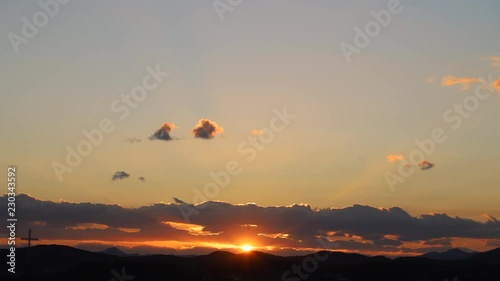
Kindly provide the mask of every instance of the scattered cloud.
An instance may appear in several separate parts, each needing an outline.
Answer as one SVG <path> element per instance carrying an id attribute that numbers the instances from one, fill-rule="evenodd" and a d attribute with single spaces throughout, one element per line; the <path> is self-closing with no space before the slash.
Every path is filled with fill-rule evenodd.
<path id="1" fill-rule="evenodd" d="M 387 155 L 386 157 L 389 163 L 390 162 L 400 161 L 404 160 L 404 159 L 403 155 L 399 154 L 395 154 L 391 155 Z"/>
<path id="2" fill-rule="evenodd" d="M 493 56 L 480 58 L 483 60 L 487 60 L 491 62 L 491 66 L 493 67 L 500 66 L 500 55 L 498 56 Z"/>
<path id="3" fill-rule="evenodd" d="M 418 164 L 421 168 L 421 170 L 428 170 L 434 167 L 436 165 L 432 163 L 425 160 L 423 161 L 422 161 Z"/>
<path id="4" fill-rule="evenodd" d="M 251 134 L 255 136 L 260 135 L 262 135 L 264 133 L 263 130 L 257 129 L 253 129 L 251 132 Z"/>
<path id="5" fill-rule="evenodd" d="M 492 83 L 492 86 L 498 91 L 500 91 L 500 79 L 497 80 Z"/>
<path id="6" fill-rule="evenodd" d="M 151 140 L 160 140 L 169 141 L 173 139 L 170 135 L 170 132 L 177 127 L 173 124 L 166 122 L 161 125 L 161 126 L 158 130 L 154 132 L 155 133 L 148 138 Z"/>
<path id="7" fill-rule="evenodd" d="M 124 171 L 118 171 L 116 172 L 112 175 L 112 179 L 113 181 L 116 180 L 121 180 L 129 177 L 131 175 Z"/>
<path id="8" fill-rule="evenodd" d="M 216 122 L 206 119 L 200 119 L 193 129 L 192 132 L 195 138 L 210 139 L 214 137 L 216 135 L 223 132 L 223 128 L 219 126 Z"/>
<path id="9" fill-rule="evenodd" d="M 124 140 L 127 142 L 132 143 L 141 142 L 142 140 L 143 139 L 135 138 L 128 138 Z"/>
<path id="10" fill-rule="evenodd" d="M 484 82 L 481 79 L 477 78 L 460 78 L 450 75 L 445 77 L 442 80 L 442 85 L 445 86 L 449 86 L 460 85 L 462 86 L 461 90 L 467 90 L 469 89 L 471 84 L 476 83 L 480 83 Z"/>
<path id="11" fill-rule="evenodd" d="M 444 237 L 446 238 L 442 238 L 432 239 L 424 242 L 424 245 L 429 245 L 433 246 L 435 245 L 448 246 L 452 246 L 452 239 L 448 237 Z"/>

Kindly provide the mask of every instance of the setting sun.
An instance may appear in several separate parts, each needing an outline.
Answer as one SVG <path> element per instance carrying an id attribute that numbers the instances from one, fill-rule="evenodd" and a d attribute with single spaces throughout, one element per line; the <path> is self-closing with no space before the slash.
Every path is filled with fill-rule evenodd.
<path id="1" fill-rule="evenodd" d="M 77 6 L 68 0 L 0 1 L 0 148 L 0 280 L 21 280 L 145 280 L 230 281 L 263 280 L 363 280 L 500 281 L 500 41 L 500 0 L 462 1 L 361 0 L 357 1 L 279 1 L 253 0 L 165 1 L 79 1 Z"/>
<path id="2" fill-rule="evenodd" d="M 249 245 L 242 245 L 241 248 L 244 252 L 248 252 L 253 250 L 253 246 Z"/>

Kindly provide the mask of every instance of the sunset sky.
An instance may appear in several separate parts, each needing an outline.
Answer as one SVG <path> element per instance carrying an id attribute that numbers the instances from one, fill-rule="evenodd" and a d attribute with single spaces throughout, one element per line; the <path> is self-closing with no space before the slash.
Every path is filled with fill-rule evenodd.
<path id="1" fill-rule="evenodd" d="M 16 45 L 11 41 L 23 35 L 24 24 L 45 9 L 36 2 L 4 1 L 0 3 L 0 88 L 1 167 L 17 166 L 18 231 L 24 233 L 31 227 L 44 244 L 59 243 L 97 250 L 114 244 L 136 252 L 206 253 L 218 248 L 239 251 L 242 244 L 279 255 L 322 249 L 319 240 L 337 243 L 332 249 L 370 254 L 403 255 L 459 247 L 482 250 L 500 247 L 500 156 L 498 123 L 500 119 L 500 22 L 498 1 L 400 1 L 399 10 L 369 43 L 347 58 L 341 46 L 355 46 L 356 30 L 375 20 L 372 12 L 387 11 L 389 1 L 286 1 L 244 0 L 238 5 L 217 6 L 217 1 L 70 1 L 66 4 L 55 2 L 58 9 L 33 36 Z M 68 165 L 68 151 L 77 151 L 82 141 L 91 145 L 91 151 Z M 142 101 L 125 101 L 140 88 L 148 88 Z M 102 132 L 102 141 L 88 140 L 85 132 Z M 431 153 L 424 152 L 416 143 L 433 142 Z M 1 219 L 5 222 L 6 197 L 1 198 Z M 0 182 L 7 183 L 6 172 L 2 172 Z"/>

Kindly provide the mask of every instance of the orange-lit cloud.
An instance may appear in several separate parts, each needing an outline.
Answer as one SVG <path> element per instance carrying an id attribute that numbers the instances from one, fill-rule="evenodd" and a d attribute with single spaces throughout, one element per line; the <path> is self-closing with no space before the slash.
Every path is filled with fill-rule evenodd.
<path id="1" fill-rule="evenodd" d="M 80 223 L 75 226 L 70 226 L 66 227 L 67 229 L 78 230 L 97 229 L 101 230 L 108 229 L 109 227 L 108 225 L 95 223 Z"/>
<path id="2" fill-rule="evenodd" d="M 174 222 L 164 221 L 166 222 L 161 222 L 168 225 L 176 229 L 181 230 L 187 231 L 189 234 L 197 236 L 200 235 L 218 235 L 223 232 L 214 233 L 208 232 L 210 231 L 204 231 L 204 226 L 200 225 L 187 223 Z"/>
<path id="3" fill-rule="evenodd" d="M 490 215 L 486 214 L 482 214 L 483 217 L 487 218 L 489 222 L 498 222 L 497 218 L 494 217 Z"/>
<path id="4" fill-rule="evenodd" d="M 254 224 L 244 224 L 241 226 L 245 227 L 250 228 L 257 228 L 258 226 Z"/>
<path id="5" fill-rule="evenodd" d="M 386 157 L 389 163 L 390 162 L 400 161 L 404 160 L 404 159 L 403 155 L 399 154 L 395 154 L 391 155 L 387 155 Z"/>
<path id="6" fill-rule="evenodd" d="M 172 137 L 170 136 L 170 132 L 177 127 L 173 124 L 166 122 L 162 124 L 161 127 L 150 136 L 150 140 L 161 140 L 168 141 L 172 140 Z"/>
<path id="7" fill-rule="evenodd" d="M 263 130 L 255 129 L 254 128 L 251 132 L 251 134 L 255 136 L 260 135 L 262 135 L 264 133 Z"/>
<path id="8" fill-rule="evenodd" d="M 285 239 L 289 238 L 289 234 L 283 233 L 266 234 L 264 233 L 259 233 L 256 235 L 261 236 L 267 237 L 275 239 L 278 238 Z"/>
<path id="9" fill-rule="evenodd" d="M 214 137 L 216 135 L 223 132 L 223 128 L 219 126 L 216 122 L 206 119 L 200 119 L 198 123 L 195 126 L 192 131 L 192 133 L 195 138 L 210 139 Z"/>
<path id="10" fill-rule="evenodd" d="M 119 227 L 121 228 L 117 228 L 121 231 L 128 233 L 136 233 L 140 231 L 140 229 L 138 228 L 127 228 Z"/>
<path id="11" fill-rule="evenodd" d="M 434 167 L 436 165 L 428 161 L 424 160 L 425 161 L 422 161 L 418 164 L 421 168 L 421 170 L 428 170 Z"/>
<path id="12" fill-rule="evenodd" d="M 481 79 L 477 78 L 460 78 L 450 75 L 445 77 L 442 80 L 442 85 L 445 86 L 449 86 L 460 85 L 462 86 L 461 90 L 467 90 L 469 89 L 471 84 L 476 83 L 481 83 L 482 81 Z"/>
<path id="13" fill-rule="evenodd" d="M 492 86 L 498 91 L 500 91 L 500 79 L 497 80 L 492 83 Z"/>
<path id="14" fill-rule="evenodd" d="M 33 225 L 40 226 L 46 226 L 47 222 L 45 221 L 35 221 L 34 220 Z"/>
<path id="15" fill-rule="evenodd" d="M 496 67 L 496 66 L 500 66 L 500 56 L 491 56 L 489 57 L 484 57 L 480 59 L 485 60 L 489 60 L 491 62 L 491 66 Z"/>

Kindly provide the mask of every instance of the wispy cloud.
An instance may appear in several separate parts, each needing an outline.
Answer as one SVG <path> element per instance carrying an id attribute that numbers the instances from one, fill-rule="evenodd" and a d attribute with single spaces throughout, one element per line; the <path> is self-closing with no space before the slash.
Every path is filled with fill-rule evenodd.
<path id="1" fill-rule="evenodd" d="M 125 139 L 126 142 L 133 143 L 140 142 L 143 140 L 139 138 L 129 138 Z"/>
<path id="2" fill-rule="evenodd" d="M 401 161 L 405 159 L 404 158 L 403 155 L 399 154 L 390 154 L 392 155 L 387 155 L 386 158 L 388 161 L 389 162 Z"/>
<path id="3" fill-rule="evenodd" d="M 481 83 L 484 81 L 478 78 L 471 78 L 463 77 L 461 78 L 450 75 L 442 78 L 442 84 L 443 86 L 447 86 L 462 85 L 461 89 L 464 90 L 468 90 L 473 83 Z"/>
<path id="4" fill-rule="evenodd" d="M 253 129 L 251 132 L 251 134 L 255 136 L 263 134 L 263 130 L 257 129 Z"/>
<path id="5" fill-rule="evenodd" d="M 492 83 L 492 86 L 496 89 L 494 90 L 500 91 L 500 79 L 497 80 Z"/>
<path id="6" fill-rule="evenodd" d="M 494 56 L 484 57 L 480 58 L 483 60 L 487 60 L 491 62 L 491 66 L 495 67 L 500 66 L 500 55 L 498 56 Z"/>

